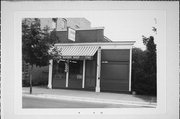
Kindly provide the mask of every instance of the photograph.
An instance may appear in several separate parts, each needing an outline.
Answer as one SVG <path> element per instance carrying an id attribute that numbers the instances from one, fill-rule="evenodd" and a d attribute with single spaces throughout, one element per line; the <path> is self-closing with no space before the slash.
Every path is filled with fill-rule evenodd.
<path id="1" fill-rule="evenodd" d="M 0 117 L 3 119 L 33 119 L 57 119 L 61 118 L 66 119 L 82 119 L 86 118 L 91 119 L 120 119 L 179 119 L 179 113 L 179 41 L 179 6 L 178 2 L 158 1 L 127 1 L 49 1 L 40 2 L 26 1 L 20 1 L 16 2 L 2 1 L 1 22 L 1 49 L 1 53 L 0 98 L 1 105 L 0 108 L 1 113 Z"/>
<path id="2" fill-rule="evenodd" d="M 58 17 L 54 18 L 23 18 L 22 21 L 22 108 L 156 108 L 157 102 L 157 97 L 156 46 L 156 37 L 158 33 L 158 16 L 152 12 L 148 15 L 144 12 L 112 11 L 96 12 L 88 11 L 88 15 L 90 14 L 93 16 L 77 17 L 68 17 L 62 18 Z M 104 14 L 110 14 L 105 17 Z"/>

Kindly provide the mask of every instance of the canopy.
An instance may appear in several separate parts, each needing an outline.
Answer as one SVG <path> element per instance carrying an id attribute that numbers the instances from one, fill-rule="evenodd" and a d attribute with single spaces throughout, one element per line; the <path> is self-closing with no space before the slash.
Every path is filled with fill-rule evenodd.
<path id="1" fill-rule="evenodd" d="M 58 46 L 58 49 L 62 50 L 61 51 L 61 55 L 63 59 L 85 59 L 83 58 L 88 59 L 92 59 L 92 55 L 93 57 L 94 55 L 98 49 L 100 47 L 98 46 Z"/>

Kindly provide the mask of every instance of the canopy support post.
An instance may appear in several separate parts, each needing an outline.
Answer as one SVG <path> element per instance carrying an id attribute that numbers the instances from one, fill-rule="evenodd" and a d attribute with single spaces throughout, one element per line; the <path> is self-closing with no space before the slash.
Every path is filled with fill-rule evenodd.
<path id="1" fill-rule="evenodd" d="M 52 74 L 53 64 L 53 60 L 49 60 L 49 71 L 48 84 L 48 88 L 51 89 L 52 89 Z"/>
<path id="2" fill-rule="evenodd" d="M 100 92 L 100 79 L 101 65 L 101 49 L 99 46 L 97 53 L 97 72 L 96 81 L 96 85 L 95 92 Z"/>
<path id="3" fill-rule="evenodd" d="M 68 86 L 69 74 L 69 60 L 67 60 L 67 62 L 65 64 L 66 76 L 66 89 Z"/>
<path id="4" fill-rule="evenodd" d="M 129 64 L 129 91 L 131 91 L 131 76 L 132 64 L 132 48 L 130 48 L 130 52 L 129 55 L 130 53 Z"/>
<path id="5" fill-rule="evenodd" d="M 82 88 L 86 87 L 85 86 L 85 70 L 86 60 L 84 58 L 83 63 L 83 77 L 82 84 Z"/>

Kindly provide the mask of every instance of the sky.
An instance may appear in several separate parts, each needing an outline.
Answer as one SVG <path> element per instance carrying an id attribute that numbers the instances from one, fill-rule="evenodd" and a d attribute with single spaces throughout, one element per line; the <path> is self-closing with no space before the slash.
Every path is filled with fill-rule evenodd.
<path id="1" fill-rule="evenodd" d="M 103 26 L 105 27 L 104 31 L 104 35 L 111 39 L 113 41 L 124 41 L 128 40 L 132 41 L 136 41 L 135 45 L 133 46 L 138 47 L 144 49 L 145 47 L 142 42 L 142 35 L 148 37 L 152 35 L 154 36 L 155 34 L 156 33 L 152 31 L 152 27 L 157 27 L 157 20 L 158 16 L 154 15 L 153 13 L 149 14 L 147 14 L 144 12 L 118 11 L 113 11 L 115 12 L 109 11 L 101 11 L 101 13 L 96 13 L 91 16 L 90 15 L 86 17 L 87 19 L 91 21 L 93 27 L 99 26 Z"/>
<path id="2" fill-rule="evenodd" d="M 143 44 L 142 39 L 143 34 L 146 37 L 152 36 L 156 37 L 156 33 L 152 31 L 152 27 L 156 27 L 157 29 L 157 35 L 159 30 L 161 29 L 159 24 L 161 24 L 163 20 L 164 17 L 160 11 L 156 10 L 98 10 L 78 11 L 70 11 L 66 10 L 68 11 L 62 11 L 58 12 L 59 16 L 57 17 L 66 18 L 83 17 L 90 21 L 92 27 L 104 27 L 104 35 L 113 41 L 136 41 L 136 42 L 133 47 L 138 47 L 144 49 L 146 48 Z M 156 44 L 156 40 L 155 38 L 155 42 Z"/>

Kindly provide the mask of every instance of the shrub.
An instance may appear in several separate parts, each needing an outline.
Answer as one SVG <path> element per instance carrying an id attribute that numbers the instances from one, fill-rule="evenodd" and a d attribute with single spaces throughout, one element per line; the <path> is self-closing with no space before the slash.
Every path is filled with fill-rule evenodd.
<path id="1" fill-rule="evenodd" d="M 143 51 L 139 48 L 133 48 L 132 53 L 132 63 L 133 61 L 132 68 L 132 91 L 136 91 L 138 95 L 139 94 L 152 95 L 157 95 L 157 91 L 156 68 L 156 46 L 154 43 L 154 39 L 151 35 L 149 38 L 144 37 L 143 40 L 143 41 L 146 46 L 146 50 L 144 51 Z"/>

